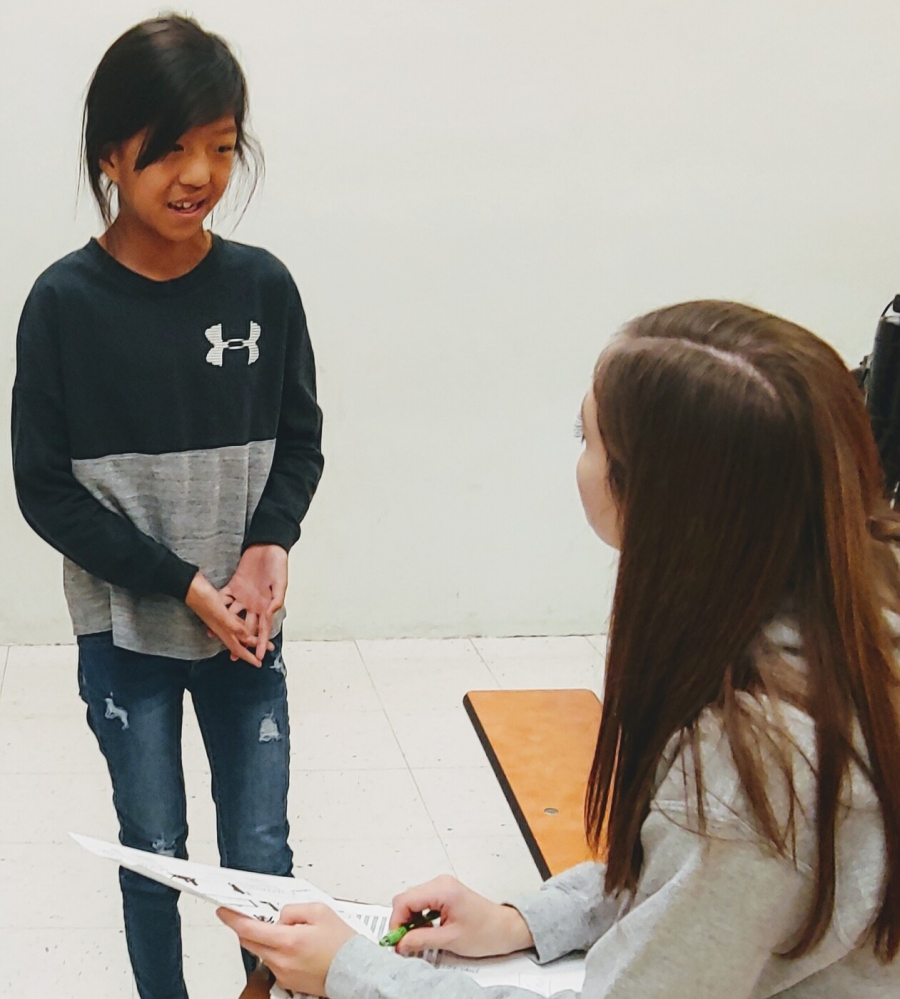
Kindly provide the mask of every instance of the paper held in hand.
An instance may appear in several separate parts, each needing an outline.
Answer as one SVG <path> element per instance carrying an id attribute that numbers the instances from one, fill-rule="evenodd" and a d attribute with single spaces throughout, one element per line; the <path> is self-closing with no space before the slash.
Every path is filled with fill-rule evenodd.
<path id="1" fill-rule="evenodd" d="M 290 904 L 321 903 L 328 905 L 361 934 L 376 943 L 387 931 L 391 913 L 389 907 L 335 899 L 304 879 L 260 874 L 194 863 L 70 833 L 75 841 L 89 851 L 163 884 L 264 922 L 276 922 L 283 907 Z M 467 973 L 483 986 L 515 985 L 545 997 L 567 989 L 580 992 L 584 977 L 584 955 L 573 955 L 546 965 L 539 965 L 525 952 L 496 958 L 478 959 L 461 958 L 446 952 L 428 952 L 424 957 L 440 968 L 454 968 Z M 287 994 L 273 989 L 273 996 Z"/>

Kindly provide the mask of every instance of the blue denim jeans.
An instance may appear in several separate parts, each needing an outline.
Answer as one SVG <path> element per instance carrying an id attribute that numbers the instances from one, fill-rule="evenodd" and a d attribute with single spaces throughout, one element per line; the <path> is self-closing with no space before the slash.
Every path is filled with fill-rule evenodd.
<path id="1" fill-rule="evenodd" d="M 113 646 L 111 632 L 79 637 L 79 691 L 87 707 L 87 719 L 109 767 L 122 845 L 186 859 L 187 823 L 181 740 L 184 692 L 191 694 L 210 765 L 220 861 L 225 867 L 289 876 L 293 867 L 286 810 L 289 774 L 289 728 L 284 667 L 279 635 L 260 669 L 243 662 L 231 662 L 227 652 L 194 662 L 135 653 Z M 186 999 L 177 891 L 120 868 L 126 938 L 140 999 Z M 248 972 L 255 964 L 255 959 L 245 952 L 242 959 Z"/>

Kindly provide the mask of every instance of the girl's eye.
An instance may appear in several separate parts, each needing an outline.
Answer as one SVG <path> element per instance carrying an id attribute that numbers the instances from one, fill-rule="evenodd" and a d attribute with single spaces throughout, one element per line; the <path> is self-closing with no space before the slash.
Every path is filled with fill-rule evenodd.
<path id="1" fill-rule="evenodd" d="M 228 154 L 234 152 L 234 145 L 225 145 L 218 148 L 218 152 L 222 154 Z"/>
<path id="2" fill-rule="evenodd" d="M 576 419 L 574 427 L 574 434 L 576 438 L 583 442 L 584 440 L 584 431 L 583 422 L 580 414 Z"/>

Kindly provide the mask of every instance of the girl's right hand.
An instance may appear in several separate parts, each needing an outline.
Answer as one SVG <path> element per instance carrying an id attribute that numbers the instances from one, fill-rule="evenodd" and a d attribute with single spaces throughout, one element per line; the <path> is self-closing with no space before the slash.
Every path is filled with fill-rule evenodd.
<path id="1" fill-rule="evenodd" d="M 202 574 L 198 572 L 193 579 L 185 599 L 186 605 L 203 621 L 210 633 L 221 640 L 231 654 L 232 660 L 241 659 L 259 668 L 262 662 L 247 648 L 245 644 L 255 644 L 255 637 L 248 634 L 244 621 L 228 608 L 224 598 Z"/>
<path id="2" fill-rule="evenodd" d="M 493 902 L 468 888 L 452 876 L 443 875 L 425 884 L 408 890 L 394 898 L 390 925 L 392 929 L 404 924 L 415 914 L 434 909 L 441 913 L 440 925 L 408 931 L 395 949 L 406 956 L 430 949 L 443 949 L 465 957 L 484 957 L 506 954 L 531 947 L 534 941 L 525 920 L 515 908 Z"/>

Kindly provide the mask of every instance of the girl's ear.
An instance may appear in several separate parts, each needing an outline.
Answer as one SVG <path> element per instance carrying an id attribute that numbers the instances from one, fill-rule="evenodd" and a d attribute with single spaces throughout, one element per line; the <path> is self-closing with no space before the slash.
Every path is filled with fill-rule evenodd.
<path id="1" fill-rule="evenodd" d="M 103 157 L 101 157 L 99 165 L 105 176 L 114 184 L 118 184 L 122 168 L 122 153 L 119 147 L 108 149 Z"/>

